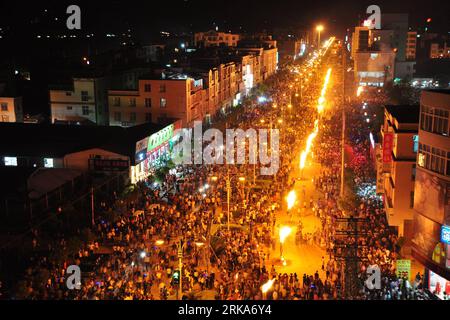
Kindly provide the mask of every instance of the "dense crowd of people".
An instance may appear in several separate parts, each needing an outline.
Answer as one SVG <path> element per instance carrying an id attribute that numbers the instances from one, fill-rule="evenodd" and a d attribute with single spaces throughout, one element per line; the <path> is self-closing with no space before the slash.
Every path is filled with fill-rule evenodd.
<path id="1" fill-rule="evenodd" d="M 61 263 L 48 256 L 34 257 L 22 283 L 22 290 L 13 294 L 12 298 L 41 299 L 121 299 L 125 300 L 168 299 L 179 294 L 178 285 L 181 281 L 184 298 L 207 297 L 224 300 L 256 299 L 291 300 L 313 299 L 318 300 L 338 299 L 343 297 L 344 274 L 342 262 L 338 257 L 343 243 L 358 243 L 361 261 L 358 265 L 360 278 L 364 281 L 365 269 L 370 265 L 379 265 L 383 276 L 382 289 L 372 292 L 361 288 L 360 295 L 351 298 L 372 299 L 410 299 L 420 297 L 421 277 L 412 286 L 407 279 L 397 279 L 395 275 L 395 263 L 398 253 L 397 237 L 390 231 L 382 205 L 375 198 L 359 199 L 359 204 L 351 213 L 338 210 L 340 175 L 340 161 L 338 115 L 334 114 L 321 120 L 324 124 L 314 148 L 314 161 L 319 162 L 323 170 L 314 180 L 314 185 L 320 194 L 319 199 L 301 205 L 304 209 L 309 208 L 321 222 L 321 228 L 314 233 L 303 233 L 299 225 L 299 244 L 317 244 L 327 252 L 318 268 L 325 272 L 325 277 L 320 277 L 318 272 L 312 275 L 280 272 L 274 265 L 270 253 L 275 245 L 276 216 L 281 207 L 285 194 L 296 182 L 291 174 L 293 161 L 300 151 L 294 146 L 303 146 L 306 138 L 302 133 L 311 131 L 315 115 L 314 109 L 320 90 L 320 81 L 313 81 L 302 91 L 301 107 L 294 112 L 282 107 L 289 99 L 286 94 L 294 77 L 290 72 L 282 72 L 272 82 L 268 93 L 273 103 L 247 106 L 236 117 L 237 125 L 243 129 L 274 125 L 281 129 L 280 156 L 281 160 L 279 172 L 268 182 L 253 186 L 254 172 L 259 172 L 259 165 L 239 165 L 179 166 L 156 187 L 150 180 L 138 183 L 133 197 L 123 198 L 117 197 L 104 209 L 122 213 L 117 220 L 98 219 L 94 233 L 94 240 L 84 244 L 76 256 L 68 258 Z M 361 119 L 352 119 L 348 141 L 355 154 L 366 155 L 368 146 L 367 131 Z M 351 216 L 365 219 L 359 238 L 339 238 L 336 234 L 336 219 Z M 80 290 L 66 290 L 66 267 L 78 264 L 82 271 L 82 284 Z M 351 167 L 358 179 L 355 184 L 371 181 L 371 173 L 363 161 L 355 161 Z M 57 245 L 47 249 L 51 251 L 63 250 L 68 245 L 62 236 Z M 274 284 L 264 297 L 260 287 L 270 279 Z M 232 202 L 227 205 L 227 180 L 231 181 Z M 323 68 L 318 68 L 315 77 L 322 80 Z M 181 280 L 173 276 L 181 265 Z M 282 126 L 275 120 L 283 116 Z M 37 240 L 35 247 L 41 246 Z"/>

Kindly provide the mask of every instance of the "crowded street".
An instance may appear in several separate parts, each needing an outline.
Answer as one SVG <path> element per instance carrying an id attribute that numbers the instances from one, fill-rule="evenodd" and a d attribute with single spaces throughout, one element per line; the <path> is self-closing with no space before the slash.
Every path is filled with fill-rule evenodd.
<path id="1" fill-rule="evenodd" d="M 52 245 L 40 243 L 37 229 L 32 239 L 36 254 L 30 258 L 33 264 L 25 273 L 20 285 L 13 294 L 13 298 L 42 299 L 110 300 L 169 300 L 184 299 L 207 300 L 303 300 L 371 299 L 392 300 L 424 299 L 421 274 L 414 274 L 414 279 L 396 278 L 395 263 L 399 252 L 398 239 L 388 226 L 381 198 L 371 191 L 376 175 L 368 164 L 370 127 L 358 111 L 361 103 L 354 96 L 347 100 L 343 96 L 342 44 L 331 37 L 322 47 L 300 62 L 289 64 L 269 79 L 264 99 L 253 95 L 240 107 L 211 125 L 217 128 L 263 129 L 278 130 L 280 138 L 279 154 L 280 164 L 278 172 L 272 176 L 260 175 L 261 164 L 176 165 L 159 184 L 149 179 L 138 182 L 126 196 L 115 195 L 103 204 L 103 211 L 96 214 L 92 240 L 82 244 L 75 256 L 67 257 L 64 261 L 53 259 L 58 251 L 64 251 L 68 244 L 63 235 Z M 345 255 L 349 246 L 357 243 L 357 276 L 359 292 L 350 296 L 344 291 L 349 273 Z M 79 265 L 82 271 L 82 285 L 80 290 L 66 290 L 66 270 L 68 265 Z M 377 265 L 381 270 L 381 288 L 371 291 L 364 285 L 367 267 Z M 350 218 L 361 218 L 360 235 L 341 236 L 339 220 Z M 342 109 L 345 104 L 347 119 L 345 145 L 342 149 Z M 347 154 L 343 176 L 341 156 L 344 148 Z M 116 219 L 110 220 L 106 212 L 118 212 Z M 39 255 L 45 245 L 50 254 Z"/>

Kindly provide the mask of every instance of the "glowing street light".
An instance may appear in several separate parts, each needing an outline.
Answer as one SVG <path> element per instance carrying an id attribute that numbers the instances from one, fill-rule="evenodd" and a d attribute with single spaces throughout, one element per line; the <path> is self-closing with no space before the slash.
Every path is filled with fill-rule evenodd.
<path id="1" fill-rule="evenodd" d="M 158 246 L 160 246 L 164 244 L 164 240 L 158 240 L 154 242 L 156 243 L 155 244 Z"/>
<path id="2" fill-rule="evenodd" d="M 321 33 L 324 29 L 323 25 L 319 25 L 316 28 L 317 33 L 318 31 L 318 49 L 320 46 L 320 37 Z"/>

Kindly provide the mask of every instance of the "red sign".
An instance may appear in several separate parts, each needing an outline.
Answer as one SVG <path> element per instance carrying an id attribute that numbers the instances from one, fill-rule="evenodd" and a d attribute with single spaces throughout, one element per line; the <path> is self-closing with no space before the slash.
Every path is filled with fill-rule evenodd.
<path id="1" fill-rule="evenodd" d="M 89 165 L 91 170 L 98 171 L 121 171 L 126 169 L 130 166 L 128 160 L 114 159 L 89 159 Z"/>
<path id="2" fill-rule="evenodd" d="M 392 160 L 392 156 L 393 140 L 394 138 L 393 133 L 386 133 L 384 134 L 383 145 L 383 163 L 390 163 Z"/>

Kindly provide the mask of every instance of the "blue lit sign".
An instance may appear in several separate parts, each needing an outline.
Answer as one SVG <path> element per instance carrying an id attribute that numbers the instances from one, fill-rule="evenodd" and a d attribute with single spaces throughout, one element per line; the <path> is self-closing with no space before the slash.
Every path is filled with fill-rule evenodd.
<path id="1" fill-rule="evenodd" d="M 441 228 L 441 242 L 446 244 L 450 244 L 450 226 L 443 225 Z"/>

